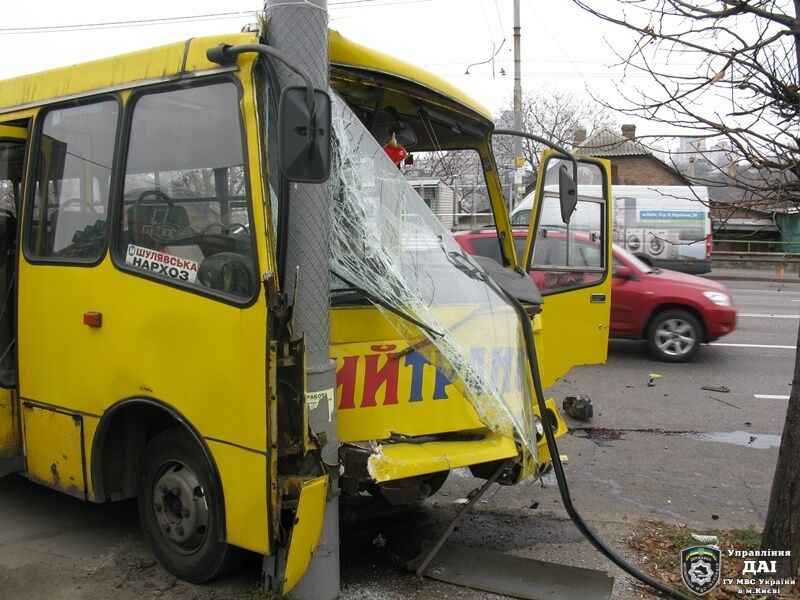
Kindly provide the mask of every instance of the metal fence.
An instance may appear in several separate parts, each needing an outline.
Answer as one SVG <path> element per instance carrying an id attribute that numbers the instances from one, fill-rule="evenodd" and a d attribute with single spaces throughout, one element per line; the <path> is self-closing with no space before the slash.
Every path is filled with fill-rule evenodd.
<path id="1" fill-rule="evenodd" d="M 731 239 L 718 238 L 714 237 L 712 240 L 712 252 L 726 252 L 756 254 L 797 254 L 800 250 L 800 243 L 796 242 L 765 240 Z"/>

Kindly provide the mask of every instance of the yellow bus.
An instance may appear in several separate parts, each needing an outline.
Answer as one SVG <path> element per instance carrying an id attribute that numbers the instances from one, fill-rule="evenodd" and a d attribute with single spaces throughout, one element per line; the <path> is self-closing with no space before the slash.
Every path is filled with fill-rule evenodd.
<path id="1" fill-rule="evenodd" d="M 236 567 L 245 551 L 285 556 L 278 579 L 285 593 L 301 579 L 319 537 L 329 482 L 313 457 L 321 442 L 309 428 L 300 348 L 284 335 L 288 325 L 277 298 L 293 270 L 281 264 L 279 198 L 292 183 L 280 173 L 275 143 L 280 117 L 268 58 L 246 52 L 222 66 L 207 54 L 221 45 L 260 44 L 258 33 L 242 33 L 187 41 L 6 81 L 0 85 L 0 282 L 4 301 L 0 319 L 0 474 L 16 473 L 91 503 L 138 497 L 143 530 L 159 562 L 177 577 L 204 582 Z M 380 148 L 391 129 L 402 122 L 420 152 L 469 148 L 480 155 L 498 228 L 504 267 L 531 265 L 533 243 L 548 231 L 532 227 L 524 252 L 516 251 L 491 149 L 492 115 L 446 82 L 416 68 L 330 33 L 334 150 L 331 171 L 332 236 L 331 355 L 336 361 L 336 410 L 342 495 L 372 493 L 399 504 L 419 501 L 440 487 L 451 468 L 466 467 L 486 479 L 506 460 L 518 458 L 498 481 L 509 485 L 547 470 L 550 463 L 514 311 L 477 265 L 463 254 Z M 526 306 L 533 319 L 543 386 L 548 387 L 572 365 L 603 361 L 606 352 L 610 259 L 607 170 L 601 161 L 581 164 L 591 183 L 603 182 L 601 197 L 578 196 L 578 204 L 597 216 L 593 231 L 551 235 L 568 250 L 573 236 L 590 235 L 598 260 L 577 269 L 568 263 L 542 267 L 586 275 Z M 544 163 L 536 208 L 559 199 L 543 192 L 568 158 L 555 152 Z M 372 267 L 381 255 L 395 260 L 401 275 L 375 273 L 383 301 L 369 290 Z M 549 420 L 559 436 L 567 432 L 553 399 L 547 401 Z"/>

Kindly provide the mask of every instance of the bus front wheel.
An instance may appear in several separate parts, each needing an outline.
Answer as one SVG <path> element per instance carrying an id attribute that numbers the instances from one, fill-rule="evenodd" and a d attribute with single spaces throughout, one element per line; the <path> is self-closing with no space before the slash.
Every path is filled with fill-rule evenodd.
<path id="1" fill-rule="evenodd" d="M 217 505 L 222 499 L 221 488 L 210 464 L 195 440 L 184 430 L 172 429 L 161 433 L 151 440 L 144 452 L 140 465 L 138 495 L 139 514 L 143 530 L 159 563 L 174 576 L 193 583 L 207 582 L 233 570 L 244 558 L 246 552 L 220 541 L 221 525 L 215 515 L 222 513 Z"/>

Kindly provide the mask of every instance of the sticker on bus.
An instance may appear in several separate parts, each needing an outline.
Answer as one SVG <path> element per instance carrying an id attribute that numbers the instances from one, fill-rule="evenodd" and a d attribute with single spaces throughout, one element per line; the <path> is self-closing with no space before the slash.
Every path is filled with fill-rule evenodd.
<path id="1" fill-rule="evenodd" d="M 126 264 L 188 283 L 195 283 L 199 266 L 197 262 L 192 260 L 183 258 L 132 244 L 129 244 L 126 255 Z"/>

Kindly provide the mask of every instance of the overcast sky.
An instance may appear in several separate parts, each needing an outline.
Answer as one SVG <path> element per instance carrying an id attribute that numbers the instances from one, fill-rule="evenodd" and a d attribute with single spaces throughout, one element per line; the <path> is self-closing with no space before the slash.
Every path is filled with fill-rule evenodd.
<path id="1" fill-rule="evenodd" d="M 513 0 L 328 0 L 332 28 L 357 41 L 426 68 L 451 81 L 495 112 L 511 104 L 513 85 Z M 239 31 L 243 25 L 254 21 L 251 15 L 263 7 L 262 0 L 233 0 L 223 3 L 204 0 L 140 1 L 136 3 L 110 2 L 72 2 L 41 0 L 34 2 L 17 2 L 5 13 L 0 32 L 0 51 L 5 58 L 0 64 L 0 79 L 203 35 Z M 569 0 L 521 0 L 522 41 L 522 89 L 565 89 L 585 96 L 587 87 L 597 94 L 611 98 L 615 95 L 613 84 L 621 79 L 621 70 L 610 66 L 616 61 L 605 40 L 618 39 L 622 32 L 578 10 Z M 165 23 L 119 23 L 129 21 L 191 17 L 196 18 Z M 647 123 L 627 117 L 624 121 L 637 123 L 637 134 L 663 133 L 649 130 Z M 491 62 L 470 67 L 470 74 L 464 73 L 469 65 L 486 61 L 497 51 L 493 71 Z M 104 24 L 78 30 L 70 29 L 71 25 Z M 24 30 L 38 27 L 53 27 L 47 31 Z"/>

